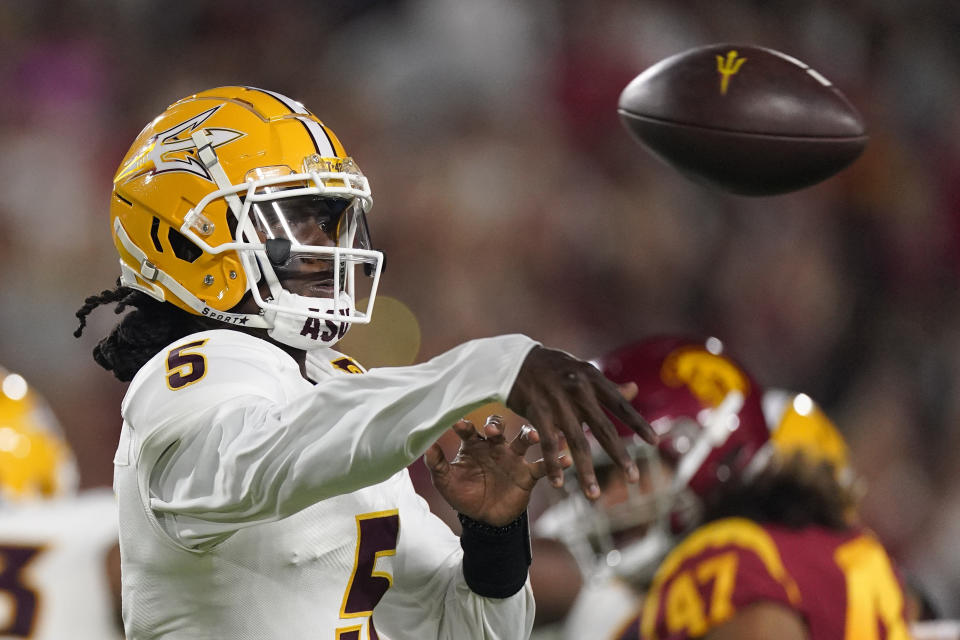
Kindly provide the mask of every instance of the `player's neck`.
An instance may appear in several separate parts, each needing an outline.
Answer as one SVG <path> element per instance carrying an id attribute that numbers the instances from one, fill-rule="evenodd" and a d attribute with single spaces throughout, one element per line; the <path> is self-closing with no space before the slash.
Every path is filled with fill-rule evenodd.
<path id="1" fill-rule="evenodd" d="M 271 339 L 267 340 L 284 351 L 292 357 L 298 364 L 301 374 L 305 379 L 309 379 L 306 370 L 306 351 L 289 346 Z"/>
<path id="2" fill-rule="evenodd" d="M 282 350 L 293 358 L 300 368 L 301 374 L 304 378 L 307 378 L 306 367 L 306 350 L 296 348 L 278 341 L 274 339 L 267 334 L 267 330 L 231 325 L 230 329 L 251 335 L 267 342 Z"/>
<path id="3" fill-rule="evenodd" d="M 286 352 L 296 361 L 304 378 L 307 378 L 306 371 L 306 350 L 298 349 L 277 341 L 269 336 L 266 329 L 255 328 L 230 324 L 223 327 L 242 332 L 264 340 Z M 248 292 L 240 302 L 229 311 L 236 313 L 242 313 L 253 314 L 261 311 L 254 301 L 252 295 Z M 260 288 L 262 296 L 267 297 L 269 293 L 265 284 L 261 283 Z"/>

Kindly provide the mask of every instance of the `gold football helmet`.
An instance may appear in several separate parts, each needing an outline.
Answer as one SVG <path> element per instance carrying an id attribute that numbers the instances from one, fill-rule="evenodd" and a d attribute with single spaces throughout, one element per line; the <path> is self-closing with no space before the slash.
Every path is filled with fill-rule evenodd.
<path id="1" fill-rule="evenodd" d="M 120 255 L 121 283 L 193 313 L 229 323 L 269 329 L 275 339 L 305 349 L 335 343 L 351 323 L 369 323 L 384 256 L 371 248 L 365 214 L 373 206 L 369 183 L 331 130 L 300 103 L 277 93 L 249 87 L 220 87 L 180 99 L 145 127 L 133 144 L 116 173 L 111 203 L 111 220 L 114 242 Z M 292 294 L 281 284 L 284 269 L 296 259 L 306 263 L 326 262 L 325 281 L 332 293 L 313 297 Z M 365 310 L 355 310 L 355 267 L 360 265 L 371 280 Z M 261 312 L 257 314 L 231 312 L 249 291 Z M 314 331 L 324 320 L 331 331 Z"/>
<path id="2" fill-rule="evenodd" d="M 763 406 L 776 456 L 787 457 L 799 454 L 816 463 L 826 463 L 832 466 L 840 483 L 849 487 L 855 480 L 853 471 L 850 465 L 848 446 L 838 429 L 815 401 L 805 394 L 776 389 L 766 390 L 763 399 Z"/>
<path id="3" fill-rule="evenodd" d="M 78 474 L 72 453 L 53 414 L 43 399 L 29 387 L 23 377 L 0 368 L 0 502 L 52 498 L 72 493 L 76 490 Z"/>

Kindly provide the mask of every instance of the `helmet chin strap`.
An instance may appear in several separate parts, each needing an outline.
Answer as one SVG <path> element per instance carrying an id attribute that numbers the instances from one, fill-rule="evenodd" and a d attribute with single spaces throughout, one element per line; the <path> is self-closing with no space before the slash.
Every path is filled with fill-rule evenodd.
<path id="1" fill-rule="evenodd" d="M 269 328 L 270 326 L 263 316 L 256 314 L 233 313 L 214 309 L 192 294 L 175 279 L 149 261 L 145 253 L 135 245 L 117 217 L 114 222 L 114 231 L 122 246 L 138 263 L 140 269 L 135 269 L 121 259 L 121 284 L 144 293 L 160 301 L 165 301 L 166 297 L 162 288 L 157 285 L 162 285 L 174 296 L 189 307 L 199 316 L 209 317 L 231 325 L 258 328 Z"/>

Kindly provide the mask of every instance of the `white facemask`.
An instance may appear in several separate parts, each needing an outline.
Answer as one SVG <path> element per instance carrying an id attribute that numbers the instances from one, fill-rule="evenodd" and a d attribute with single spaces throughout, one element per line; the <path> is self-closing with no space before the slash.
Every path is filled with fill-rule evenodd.
<path id="1" fill-rule="evenodd" d="M 275 340 L 292 347 L 309 351 L 321 347 L 330 347 L 342 338 L 348 330 L 350 323 L 336 321 L 332 318 L 316 318 L 307 316 L 311 312 L 319 312 L 334 315 L 334 299 L 314 298 L 297 295 L 282 289 L 276 302 L 281 306 L 302 310 L 302 314 L 290 314 L 267 311 L 264 319 L 273 324 L 273 328 L 268 331 L 268 335 Z M 347 293 L 341 292 L 339 300 L 339 315 L 347 315 L 353 312 L 353 300 Z"/>

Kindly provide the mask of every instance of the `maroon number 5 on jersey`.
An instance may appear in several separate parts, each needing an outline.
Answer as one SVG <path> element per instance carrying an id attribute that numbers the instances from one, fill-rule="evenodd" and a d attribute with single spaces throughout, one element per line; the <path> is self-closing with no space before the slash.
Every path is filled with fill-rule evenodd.
<path id="1" fill-rule="evenodd" d="M 378 640 L 379 637 L 374 627 L 372 617 L 373 609 L 393 583 L 392 575 L 376 569 L 376 563 L 379 557 L 395 555 L 399 531 L 399 515 L 397 509 L 385 511 L 356 515 L 358 537 L 354 567 L 351 578 L 344 596 L 340 614 L 341 619 L 369 617 L 369 640 Z M 361 625 L 338 629 L 337 640 L 360 640 Z"/>
<path id="2" fill-rule="evenodd" d="M 166 358 L 167 384 L 171 390 L 179 390 L 200 380 L 206 374 L 206 357 L 201 353 L 192 351 L 204 345 L 208 340 L 203 339 L 180 346 L 169 351 Z"/>

